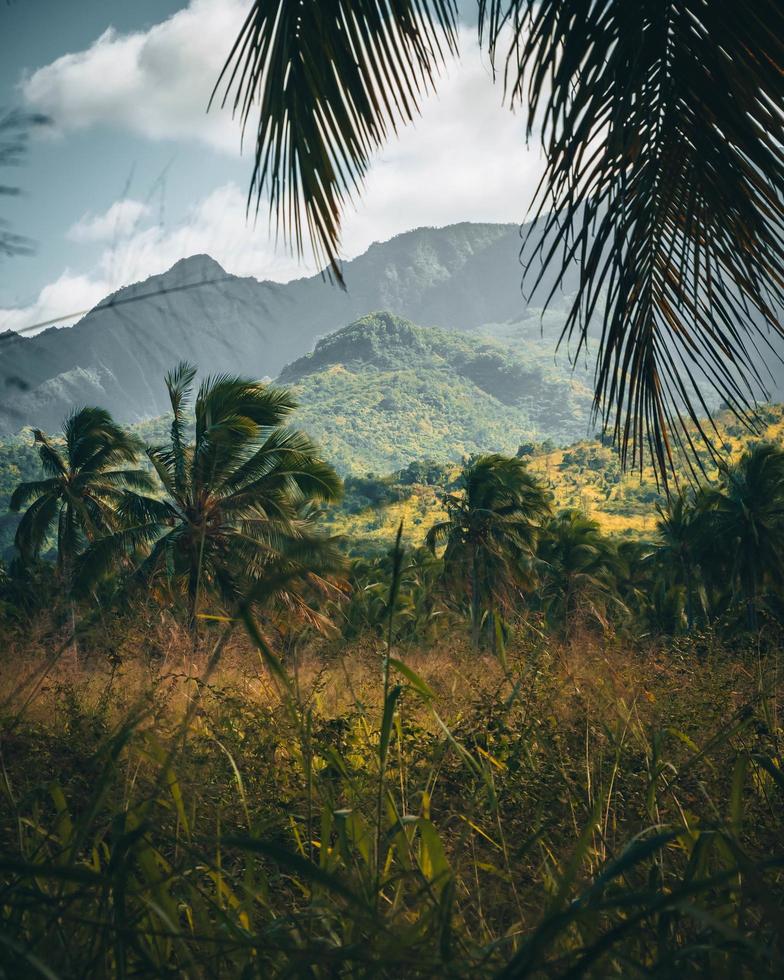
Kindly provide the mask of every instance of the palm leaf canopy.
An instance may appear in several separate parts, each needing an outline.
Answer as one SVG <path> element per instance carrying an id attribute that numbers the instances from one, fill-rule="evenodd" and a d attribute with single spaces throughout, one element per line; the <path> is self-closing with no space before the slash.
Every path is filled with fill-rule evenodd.
<path id="1" fill-rule="evenodd" d="M 704 493 L 706 553 L 714 569 L 728 572 L 736 589 L 752 594 L 755 587 L 751 584 L 767 577 L 779 584 L 784 580 L 784 451 L 770 443 L 760 443 L 747 450 L 736 462 L 722 467 L 718 484 Z"/>
<path id="2" fill-rule="evenodd" d="M 187 416 L 196 371 L 184 362 L 166 377 L 173 412 L 169 444 L 148 448 L 148 455 L 162 483 L 163 497 L 146 496 L 126 491 L 116 507 L 123 526 L 90 549 L 82 563 L 81 580 L 86 585 L 108 572 L 121 557 L 137 559 L 137 567 L 144 577 L 161 574 L 168 580 L 187 583 L 192 619 L 196 614 L 199 590 L 208 588 L 232 604 L 248 596 L 260 578 L 298 567 L 302 576 L 339 567 L 334 544 L 316 531 L 313 504 L 335 500 L 342 491 L 341 481 L 306 435 L 281 425 L 296 406 L 290 392 L 265 383 L 224 375 L 204 379 L 194 401 L 194 439 L 189 441 Z"/>
<path id="3" fill-rule="evenodd" d="M 647 454 L 664 477 L 679 449 L 692 459 L 695 439 L 711 440 L 701 421 L 716 402 L 711 390 L 751 425 L 753 402 L 766 394 L 765 350 L 780 335 L 784 288 L 783 232 L 784 126 L 781 110 L 784 57 L 784 5 L 772 0 L 478 0 L 480 38 L 504 82 L 509 103 L 523 108 L 528 132 L 541 138 L 547 166 L 532 208 L 533 229 L 524 249 L 527 283 L 532 289 L 552 269 L 558 288 L 565 268 L 577 268 L 577 284 L 563 337 L 577 357 L 597 324 L 596 409 L 619 443 L 624 463 L 642 462 Z M 218 85 L 247 126 L 255 116 L 257 133 L 250 201 L 268 197 L 272 214 L 301 250 L 306 226 L 317 255 L 324 255 L 337 275 L 341 216 L 350 197 L 359 190 L 373 151 L 402 123 L 415 116 L 423 93 L 435 83 L 446 52 L 456 51 L 456 7 L 448 0 L 255 0 Z"/>
<path id="4" fill-rule="evenodd" d="M 360 189 L 372 155 L 401 122 L 413 120 L 422 96 L 443 62 L 445 52 L 456 48 L 456 5 L 452 0 L 255 0 L 213 92 L 232 104 L 245 129 L 259 106 L 254 167 L 249 200 L 269 197 L 271 213 L 284 225 L 301 253 L 307 230 L 317 258 L 325 257 L 338 280 L 342 282 L 338 258 L 340 214 L 348 201 Z"/>
<path id="5" fill-rule="evenodd" d="M 86 407 L 72 412 L 63 423 L 62 441 L 56 443 L 40 430 L 33 430 L 45 479 L 21 483 L 13 492 L 9 505 L 11 511 L 19 511 L 29 504 L 17 528 L 16 545 L 26 558 L 37 556 L 56 529 L 59 563 L 73 559 L 85 541 L 114 528 L 116 508 L 119 502 L 137 490 L 151 490 L 152 480 L 146 470 L 131 468 L 141 449 L 139 441 L 116 424 L 109 413 L 100 408 Z"/>
<path id="6" fill-rule="evenodd" d="M 446 565 L 455 568 L 468 560 L 466 556 L 478 550 L 491 561 L 523 565 L 531 558 L 539 529 L 552 512 L 549 496 L 533 475 L 528 472 L 522 460 L 497 454 L 489 454 L 480 457 L 465 468 L 461 477 L 462 493 L 445 495 L 444 504 L 448 517 L 430 528 L 426 537 L 426 544 L 434 553 L 440 544 L 446 543 L 444 558 Z"/>

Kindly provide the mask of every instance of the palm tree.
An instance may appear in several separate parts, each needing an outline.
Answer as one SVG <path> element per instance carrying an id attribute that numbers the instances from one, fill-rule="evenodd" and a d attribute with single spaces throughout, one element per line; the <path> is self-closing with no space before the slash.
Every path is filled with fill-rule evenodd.
<path id="1" fill-rule="evenodd" d="M 708 603 L 701 563 L 705 555 L 707 506 L 704 493 L 685 492 L 671 497 L 666 507 L 659 507 L 660 518 L 657 524 L 657 545 L 653 556 L 670 585 L 681 591 L 685 601 L 681 607 L 685 614 L 687 630 L 692 630 L 695 620 L 695 596 L 703 614 L 707 615 Z"/>
<path id="2" fill-rule="evenodd" d="M 744 453 L 737 462 L 721 467 L 718 486 L 705 492 L 705 508 L 708 516 L 704 534 L 705 549 L 715 569 L 724 574 L 731 587 L 734 598 L 745 604 L 749 628 L 755 628 L 757 621 L 757 602 L 764 584 L 780 587 L 784 579 L 784 451 L 772 444 L 760 443 Z"/>
<path id="3" fill-rule="evenodd" d="M 531 210 L 537 226 L 524 251 L 531 287 L 554 272 L 553 296 L 568 266 L 577 265 L 572 305 L 563 336 L 576 339 L 572 354 L 578 357 L 593 319 L 601 320 L 596 379 L 597 407 L 620 444 L 624 463 L 648 445 L 661 473 L 672 461 L 673 442 L 693 450 L 692 435 L 682 414 L 695 420 L 707 407 L 691 382 L 702 376 L 739 412 L 747 411 L 753 391 L 764 387 L 755 362 L 757 341 L 766 344 L 768 327 L 780 335 L 784 293 L 784 170 L 781 66 L 784 62 L 784 5 L 773 0 L 478 0 L 479 38 L 502 79 L 509 105 L 523 107 L 528 133 L 540 133 L 547 165 Z M 256 148 L 249 200 L 268 200 L 271 211 L 301 251 L 306 235 L 340 281 L 339 247 L 342 210 L 360 192 L 374 152 L 401 126 L 416 118 L 423 95 L 435 87 L 446 58 L 458 50 L 458 9 L 453 0 L 339 0 L 331 5 L 285 0 L 254 0 L 215 89 L 238 112 L 242 126 L 256 125 Z"/>
<path id="4" fill-rule="evenodd" d="M 161 497 L 126 494 L 118 509 L 126 524 L 122 530 L 96 543 L 85 556 L 82 573 L 86 581 L 93 580 L 113 565 L 119 555 L 143 555 L 139 570 L 146 576 L 161 572 L 170 583 L 182 583 L 187 597 L 189 626 L 196 631 L 201 593 L 206 590 L 216 594 L 230 607 L 251 595 L 255 583 L 274 574 L 290 580 L 292 569 L 315 570 L 339 563 L 330 542 L 316 533 L 314 503 L 338 499 L 342 484 L 332 467 L 320 459 L 314 445 L 303 433 L 280 426 L 296 405 L 289 392 L 260 382 L 222 375 L 204 380 L 195 400 L 195 442 L 187 443 L 185 413 L 196 371 L 184 362 L 165 378 L 173 413 L 169 443 L 146 451 L 164 489 Z M 288 590 L 289 599 L 299 597 Z"/>
<path id="5" fill-rule="evenodd" d="M 495 619 L 498 606 L 509 601 L 514 591 L 530 584 L 533 577 L 534 551 L 539 528 L 550 513 L 549 495 L 519 458 L 493 454 L 481 456 L 464 468 L 461 476 L 462 492 L 444 496 L 447 519 L 434 525 L 427 533 L 426 542 L 434 554 L 439 544 L 445 543 L 444 562 L 446 576 L 454 582 L 467 584 L 470 597 L 471 636 L 474 649 L 479 649 L 482 616 L 485 609 L 490 615 L 491 639 L 495 645 Z"/>
<path id="6" fill-rule="evenodd" d="M 13 512 L 28 506 L 16 530 L 15 543 L 24 559 L 37 558 L 54 533 L 56 541 L 58 572 L 67 590 L 71 589 L 74 562 L 84 546 L 117 528 L 116 507 L 132 497 L 135 490 L 150 490 L 153 482 L 145 470 L 128 467 L 136 462 L 141 449 L 139 442 L 115 423 L 108 411 L 99 408 L 87 407 L 71 413 L 63 424 L 63 446 L 59 446 L 40 430 L 34 430 L 45 479 L 20 484 L 13 493 L 9 506 Z"/>
<path id="7" fill-rule="evenodd" d="M 602 534 L 599 524 L 578 510 L 568 509 L 559 512 L 544 528 L 538 553 L 543 568 L 541 593 L 545 610 L 552 621 L 561 623 L 567 640 L 577 619 L 583 617 L 592 619 L 604 626 L 608 607 L 613 604 L 620 608 L 622 604 L 616 593 L 616 575 L 618 558 L 611 541 Z"/>

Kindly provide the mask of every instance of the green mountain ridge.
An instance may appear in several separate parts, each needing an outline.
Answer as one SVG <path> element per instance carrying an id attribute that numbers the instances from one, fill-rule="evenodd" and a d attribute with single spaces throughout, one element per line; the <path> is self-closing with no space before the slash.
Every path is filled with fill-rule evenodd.
<path id="1" fill-rule="evenodd" d="M 530 439 L 566 442 L 586 437 L 592 401 L 590 387 L 567 367 L 554 366 L 549 348 L 527 347 L 526 356 L 489 338 L 421 326 L 386 311 L 367 315 L 319 342 L 313 352 L 284 367 L 277 382 L 294 387 L 300 403 L 294 422 L 320 443 L 326 456 L 345 473 L 387 472 L 423 458 L 446 462 L 484 451 L 514 452 L 521 442 Z"/>
<path id="2" fill-rule="evenodd" d="M 543 284 L 535 297 L 523 298 L 520 289 L 521 277 L 519 228 L 515 225 L 463 223 L 445 227 L 416 229 L 375 245 L 343 267 L 348 290 L 341 290 L 318 275 L 282 284 L 231 275 L 208 255 L 194 255 L 176 262 L 168 271 L 122 289 L 107 297 L 71 328 L 48 329 L 30 338 L 10 332 L 0 334 L 0 432 L 13 433 L 28 425 L 54 430 L 71 408 L 85 404 L 102 404 L 122 423 L 133 423 L 162 414 L 168 405 L 162 376 L 175 363 L 186 358 L 204 373 L 240 371 L 253 377 L 275 377 L 285 365 L 312 350 L 319 339 L 375 309 L 390 309 L 420 323 L 434 324 L 446 329 L 484 332 L 485 324 L 504 324 L 537 314 L 552 283 Z M 557 323 L 549 338 L 552 351 L 559 327 Z"/>

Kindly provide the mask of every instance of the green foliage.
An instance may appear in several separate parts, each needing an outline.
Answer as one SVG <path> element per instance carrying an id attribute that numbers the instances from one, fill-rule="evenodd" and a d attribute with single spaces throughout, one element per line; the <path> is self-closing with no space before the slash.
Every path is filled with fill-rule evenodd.
<path id="1" fill-rule="evenodd" d="M 385 312 L 366 316 L 319 342 L 312 353 L 292 363 L 281 375 L 279 381 L 294 386 L 301 404 L 296 417 L 342 471 L 357 474 L 368 470 L 387 472 L 426 457 L 441 464 L 489 450 L 514 452 L 522 435 L 564 441 L 584 433 L 591 405 L 590 389 L 579 379 L 553 365 L 551 352 L 540 342 L 528 341 L 525 358 L 503 344 L 461 333 L 420 327 Z"/>
<path id="2" fill-rule="evenodd" d="M 35 443 L 31 440 L 27 431 L 23 431 L 20 435 L 5 438 L 0 441 L 0 554 L 8 557 L 12 556 L 14 538 L 19 520 L 18 516 L 7 511 L 12 493 L 21 482 L 30 482 L 41 477 L 41 461 Z"/>
<path id="3" fill-rule="evenodd" d="M 464 468 L 459 482 L 462 492 L 445 495 L 444 502 L 447 519 L 436 524 L 428 531 L 426 540 L 433 553 L 441 543 L 445 543 L 444 559 L 445 573 L 455 595 L 467 591 L 470 598 L 472 637 L 475 649 L 479 648 L 482 616 L 486 615 L 492 643 L 495 649 L 497 613 L 520 599 L 523 587 L 532 585 L 536 543 L 541 523 L 551 514 L 549 495 L 528 471 L 522 459 L 493 454 L 480 457 Z"/>
<path id="4" fill-rule="evenodd" d="M 116 424 L 104 409 L 84 408 L 72 413 L 63 424 L 63 452 L 40 429 L 33 432 L 45 479 L 20 483 L 14 491 L 9 502 L 9 509 L 16 512 L 27 508 L 16 530 L 15 543 L 22 557 L 27 561 L 38 558 L 53 533 L 56 538 L 58 568 L 67 574 L 66 588 L 70 588 L 74 560 L 85 545 L 116 529 L 118 505 L 127 498 L 136 498 L 135 490 L 151 488 L 152 482 L 145 470 L 129 468 L 137 460 L 141 447 L 136 439 Z"/>
<path id="5" fill-rule="evenodd" d="M 780 925 L 784 780 L 778 751 L 776 661 L 718 651 L 700 665 L 687 647 L 656 654 L 607 650 L 561 674 L 556 647 L 517 640 L 506 649 L 504 670 L 472 662 L 451 646 L 449 664 L 407 660 L 385 644 L 363 679 L 361 657 L 343 650 L 333 672 L 352 678 L 337 715 L 321 710 L 326 667 L 309 682 L 260 642 L 266 699 L 218 674 L 213 657 L 200 675 L 184 678 L 184 710 L 170 697 L 174 679 L 166 674 L 134 693 L 125 674 L 112 675 L 95 698 L 73 681 L 55 685 L 56 714 L 36 723 L 17 711 L 3 717 L 4 777 L 0 808 L 0 965 L 9 976 L 381 977 L 536 978 L 543 976 L 777 977 L 784 963 Z M 388 622 L 397 617 L 396 589 L 387 594 Z M 728 712 L 727 697 L 742 690 L 745 700 Z M 409 560 L 398 547 L 390 559 L 401 569 Z M 651 676 L 639 676 L 643 655 Z"/>
<path id="6" fill-rule="evenodd" d="M 137 565 L 149 586 L 110 606 L 86 601 L 66 629 L 51 567 L 35 562 L 0 575 L 0 611 L 9 641 L 24 650 L 33 622 L 45 620 L 45 644 L 62 637 L 0 700 L 3 774 L 0 820 L 0 968 L 11 976 L 281 976 L 438 977 L 645 976 L 778 976 L 784 962 L 778 911 L 783 895 L 779 666 L 784 505 L 784 452 L 769 445 L 753 446 L 703 491 L 673 500 L 650 543 L 611 538 L 581 510 L 552 511 L 551 496 L 532 471 L 544 454 L 476 456 L 460 472 L 438 463 L 411 464 L 390 477 L 351 477 L 345 506 L 358 519 L 441 493 L 445 516 L 427 535 L 431 549 L 403 547 L 401 522 L 393 549 L 352 562 L 345 589 L 305 595 L 304 584 L 338 561 L 315 527 L 314 501 L 335 499 L 340 481 L 304 436 L 279 425 L 293 408 L 289 392 L 234 377 L 207 380 L 195 399 L 193 427 L 186 414 L 194 372 L 183 364 L 167 378 L 172 408 L 167 443 L 147 450 L 160 492 L 146 497 L 122 483 L 116 507 L 79 559 L 85 576 L 112 568 L 122 584 Z M 191 625 L 202 611 L 201 590 L 221 601 L 220 624 L 203 622 L 204 670 L 184 676 L 180 702 L 170 667 L 135 694 L 128 689 L 129 668 L 154 676 L 155 658 L 191 664 L 201 656 L 198 635 L 172 656 L 171 592 L 187 595 Z M 64 476 L 69 464 L 95 482 L 115 449 L 95 444 L 91 428 L 72 422 L 61 450 L 47 441 L 45 462 Z M 68 675 L 43 685 L 74 637 L 86 661 L 101 656 L 110 675 L 92 699 Z M 261 664 L 236 687 L 219 682 L 219 666 L 241 623 L 246 628 L 239 662 Z M 567 470 L 605 459 L 607 447 L 579 447 Z M 55 717 L 25 715 L 47 690 Z M 298 624 L 307 599 L 310 624 L 334 627 L 327 638 Z M 469 657 L 458 648 L 467 622 L 474 642 Z"/>
<path id="7" fill-rule="evenodd" d="M 620 602 L 617 597 L 617 554 L 615 544 L 602 533 L 597 522 L 574 510 L 566 510 L 559 513 L 544 526 L 538 552 L 541 574 L 540 600 L 551 624 L 565 633 L 567 638 L 574 627 L 591 623 L 607 628 L 612 613 L 618 618 Z"/>
<path id="8" fill-rule="evenodd" d="M 125 557 L 139 560 L 139 574 L 147 578 L 160 576 L 171 586 L 182 585 L 187 593 L 189 623 L 195 629 L 201 593 L 217 594 L 229 610 L 250 598 L 261 579 L 293 578 L 295 567 L 302 577 L 340 565 L 331 543 L 315 532 L 313 505 L 337 499 L 341 490 L 340 480 L 304 434 L 280 425 L 295 407 L 287 390 L 236 377 L 220 376 L 203 381 L 195 400 L 195 432 L 193 444 L 187 440 L 186 411 L 196 371 L 183 362 L 166 379 L 172 410 L 169 444 L 149 448 L 147 453 L 164 492 L 160 497 L 125 494 L 116 508 L 123 526 L 90 546 L 81 559 L 81 579 L 91 584 Z"/>

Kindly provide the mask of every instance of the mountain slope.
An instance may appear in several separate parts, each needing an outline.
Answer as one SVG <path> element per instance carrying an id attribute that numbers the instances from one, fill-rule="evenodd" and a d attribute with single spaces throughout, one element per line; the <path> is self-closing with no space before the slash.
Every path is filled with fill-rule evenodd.
<path id="1" fill-rule="evenodd" d="M 317 276 L 282 285 L 229 275 L 207 255 L 181 260 L 167 272 L 121 290 L 106 299 L 71 329 L 50 329 L 30 339 L 9 333 L 0 335 L 0 431 L 13 432 L 28 423 L 52 430 L 74 404 L 99 403 L 126 423 L 153 416 L 165 410 L 164 372 L 184 357 L 206 371 L 240 372 L 261 377 L 274 377 L 286 363 L 310 351 L 317 340 L 374 309 L 390 309 L 413 320 L 450 329 L 472 330 L 533 316 L 552 283 L 543 283 L 538 295 L 525 302 L 520 292 L 519 233 L 518 226 L 464 223 L 440 229 L 418 229 L 374 246 L 344 267 L 348 289 L 345 293 Z M 546 337 L 552 351 L 557 332 Z"/>
<path id="2" fill-rule="evenodd" d="M 277 381 L 293 387 L 301 404 L 293 421 L 319 441 L 327 457 L 345 472 L 388 472 L 416 459 L 457 460 L 476 452 L 499 451 L 514 452 L 521 442 L 529 439 L 567 441 L 586 436 L 592 398 L 588 385 L 552 365 L 551 354 L 530 351 L 525 358 L 495 342 L 467 334 L 417 326 L 405 319 L 385 312 L 367 315 L 319 342 L 314 351 L 283 369 Z"/>

